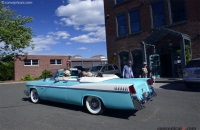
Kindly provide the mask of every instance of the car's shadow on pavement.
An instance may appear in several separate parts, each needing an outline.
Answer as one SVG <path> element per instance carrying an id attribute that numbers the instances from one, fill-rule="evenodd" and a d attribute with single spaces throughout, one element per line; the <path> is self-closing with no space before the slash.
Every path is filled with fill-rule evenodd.
<path id="1" fill-rule="evenodd" d="M 39 104 L 44 105 L 55 107 L 66 109 L 74 111 L 81 111 L 81 112 L 90 114 L 85 107 L 81 106 L 74 105 L 61 103 L 54 102 L 41 100 Z M 110 109 L 106 109 L 103 114 L 100 115 L 103 116 L 107 116 L 116 118 L 127 119 L 132 116 L 135 116 L 135 113 L 138 111 L 124 110 L 120 110 Z M 25 97 L 27 98 L 23 98 L 20 100 L 32 103 L 30 98 Z"/>
<path id="2" fill-rule="evenodd" d="M 106 116 L 117 118 L 125 119 L 129 119 L 129 117 L 134 116 L 136 116 L 136 112 L 138 111 L 134 110 L 124 110 L 110 109 L 106 109 L 106 111 L 101 115 Z"/>
<path id="3" fill-rule="evenodd" d="M 170 90 L 182 91 L 195 92 L 200 92 L 200 86 L 196 85 L 189 87 L 191 88 L 186 87 L 184 83 L 182 82 L 173 82 L 166 84 L 162 86 L 160 86 L 160 88 Z"/>

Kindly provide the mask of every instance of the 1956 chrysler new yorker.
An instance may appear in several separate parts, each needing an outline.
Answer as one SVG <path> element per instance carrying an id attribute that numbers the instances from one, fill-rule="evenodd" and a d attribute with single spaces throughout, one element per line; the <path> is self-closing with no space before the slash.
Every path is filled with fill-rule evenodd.
<path id="1" fill-rule="evenodd" d="M 27 88 L 24 92 L 26 96 L 30 96 L 32 102 L 37 103 L 41 100 L 46 100 L 63 103 L 73 104 L 78 105 L 85 106 L 90 113 L 95 114 L 100 114 L 107 108 L 117 109 L 134 110 L 139 110 L 143 108 L 143 104 L 154 96 L 157 96 L 154 89 L 152 80 L 148 78 L 136 78 L 126 79 L 117 77 L 116 75 L 104 74 L 103 77 L 82 77 L 80 78 L 72 77 L 69 79 L 60 81 L 56 79 L 63 75 L 64 69 L 61 70 L 58 70 L 52 78 L 48 78 L 36 81 L 30 81 L 26 83 Z"/>

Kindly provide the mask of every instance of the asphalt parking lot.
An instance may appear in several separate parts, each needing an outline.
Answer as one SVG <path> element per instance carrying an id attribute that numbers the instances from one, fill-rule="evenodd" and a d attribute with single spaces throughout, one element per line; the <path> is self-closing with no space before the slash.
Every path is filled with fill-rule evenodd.
<path id="1" fill-rule="evenodd" d="M 87 112 L 83 107 L 71 105 L 49 102 L 43 102 L 40 104 L 32 104 L 29 99 L 29 98 L 24 95 L 23 92 L 26 88 L 24 83 L 14 83 L 10 84 L 0 84 L 0 130 L 27 130 L 25 129 L 34 130 L 74 130 L 81 129 L 85 130 L 92 129 L 103 130 L 101 129 L 110 130 L 123 130 L 134 130 L 152 130 L 168 128 L 188 128 L 197 130 L 200 129 L 200 89 L 188 89 L 181 83 L 156 83 L 155 86 L 158 96 L 151 101 L 146 104 L 144 109 L 140 111 L 129 111 L 115 110 L 109 109 L 102 115 L 92 115 Z"/>

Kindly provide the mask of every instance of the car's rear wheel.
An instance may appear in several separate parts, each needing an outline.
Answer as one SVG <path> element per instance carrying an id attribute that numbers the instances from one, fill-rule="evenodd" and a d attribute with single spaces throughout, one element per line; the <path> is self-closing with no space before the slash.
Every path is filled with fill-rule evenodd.
<path id="1" fill-rule="evenodd" d="M 31 96 L 31 101 L 36 104 L 37 103 L 39 103 L 39 98 L 38 93 L 36 89 L 32 89 L 31 91 L 30 98 Z"/>
<path id="2" fill-rule="evenodd" d="M 86 98 L 85 103 L 87 110 L 92 114 L 102 114 L 104 112 L 105 108 L 103 104 L 99 98 L 98 97 L 90 96 Z"/>

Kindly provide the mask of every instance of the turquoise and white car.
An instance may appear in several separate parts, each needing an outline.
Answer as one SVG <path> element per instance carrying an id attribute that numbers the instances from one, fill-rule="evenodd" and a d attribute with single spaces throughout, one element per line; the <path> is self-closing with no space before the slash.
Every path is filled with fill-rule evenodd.
<path id="1" fill-rule="evenodd" d="M 154 89 L 152 80 L 148 78 L 133 78 L 129 79 L 119 78 L 118 76 L 110 74 L 103 74 L 103 77 L 84 77 L 78 78 L 74 76 L 66 80 L 57 80 L 60 76 L 61 78 L 64 71 L 64 69 L 58 70 L 52 78 L 48 78 L 36 81 L 30 81 L 26 83 L 27 88 L 24 92 L 26 96 L 30 96 L 32 103 L 39 103 L 40 100 L 45 100 L 63 103 L 72 104 L 83 106 L 85 106 L 91 114 L 100 114 L 107 108 L 117 109 L 132 110 L 138 110 L 142 109 L 145 102 L 149 100 L 154 96 L 157 96 Z"/>

